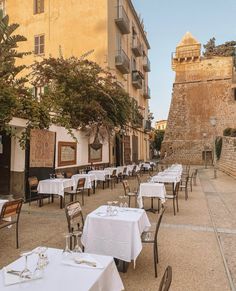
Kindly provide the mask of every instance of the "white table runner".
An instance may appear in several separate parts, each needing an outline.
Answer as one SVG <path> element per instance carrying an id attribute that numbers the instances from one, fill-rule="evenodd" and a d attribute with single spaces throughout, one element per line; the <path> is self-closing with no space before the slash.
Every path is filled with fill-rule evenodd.
<path id="1" fill-rule="evenodd" d="M 142 250 L 141 235 L 142 232 L 150 227 L 150 223 L 145 211 L 143 209 L 129 208 L 123 211 L 118 208 L 118 216 L 100 216 L 96 213 L 106 213 L 106 206 L 101 206 L 87 216 L 81 240 L 85 248 L 85 252 L 107 255 L 129 262 L 135 260 Z"/>

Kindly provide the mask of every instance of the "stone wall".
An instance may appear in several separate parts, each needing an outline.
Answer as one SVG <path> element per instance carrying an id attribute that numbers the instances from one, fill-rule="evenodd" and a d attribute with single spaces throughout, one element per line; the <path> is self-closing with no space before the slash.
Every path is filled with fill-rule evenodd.
<path id="1" fill-rule="evenodd" d="M 212 148 L 213 134 L 222 135 L 223 131 L 226 127 L 233 127 L 236 123 L 236 102 L 234 98 L 232 87 L 233 78 L 232 74 L 233 68 L 233 61 L 232 57 L 214 57 L 212 58 L 201 58 L 195 61 L 182 62 L 175 64 L 176 78 L 173 87 L 173 91 L 167 126 L 164 141 L 162 147 L 162 153 L 167 150 L 167 157 L 166 162 L 176 162 L 196 164 L 204 164 L 203 154 L 205 148 L 210 152 Z M 211 116 L 215 116 L 217 120 L 216 130 L 211 126 L 209 120 Z M 206 139 L 203 138 L 203 133 L 206 133 Z"/>
<path id="2" fill-rule="evenodd" d="M 223 139 L 222 150 L 220 159 L 217 164 L 219 169 L 228 174 L 236 178 L 236 138 L 232 137 L 223 137 Z"/>

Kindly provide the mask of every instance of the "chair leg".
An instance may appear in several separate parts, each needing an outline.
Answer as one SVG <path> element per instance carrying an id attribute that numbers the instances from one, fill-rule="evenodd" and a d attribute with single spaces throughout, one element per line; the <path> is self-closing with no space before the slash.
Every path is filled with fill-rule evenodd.
<path id="1" fill-rule="evenodd" d="M 192 178 L 190 182 L 190 188 L 192 193 Z"/>
<path id="2" fill-rule="evenodd" d="M 177 208 L 177 212 L 179 212 L 178 199 L 178 197 L 176 197 L 176 202 Z"/>
<path id="3" fill-rule="evenodd" d="M 158 245 L 156 243 L 156 251 L 157 263 L 159 263 L 158 249 Z"/>
<path id="4" fill-rule="evenodd" d="M 84 205 L 84 190 L 82 190 L 81 194 L 82 192 L 82 205 Z"/>
<path id="5" fill-rule="evenodd" d="M 130 209 L 131 201 L 131 197 L 129 195 L 129 207 Z"/>
<path id="6" fill-rule="evenodd" d="M 16 246 L 18 250 L 19 247 L 18 234 L 18 221 L 16 224 Z"/>
<path id="7" fill-rule="evenodd" d="M 175 206 L 175 198 L 173 198 L 173 207 L 174 215 L 176 215 Z"/>
<path id="8" fill-rule="evenodd" d="M 185 200 L 189 199 L 188 198 L 188 191 L 187 186 L 186 184 L 185 191 Z"/>
<path id="9" fill-rule="evenodd" d="M 153 245 L 154 251 L 154 265 L 155 273 L 155 277 L 157 277 L 157 257 L 156 248 L 155 244 Z"/>

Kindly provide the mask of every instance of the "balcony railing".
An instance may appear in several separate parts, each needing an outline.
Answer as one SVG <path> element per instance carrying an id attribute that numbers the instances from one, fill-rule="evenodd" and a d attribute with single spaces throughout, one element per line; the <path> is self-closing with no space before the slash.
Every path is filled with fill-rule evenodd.
<path id="1" fill-rule="evenodd" d="M 115 21 L 120 30 L 122 34 L 129 34 L 130 32 L 130 21 L 126 12 L 123 6 L 121 5 L 119 6 L 117 6 L 117 19 L 116 17 Z"/>
<path id="2" fill-rule="evenodd" d="M 151 91 L 149 87 L 147 86 L 145 86 L 143 91 L 143 95 L 146 99 L 150 99 L 151 97 Z"/>
<path id="3" fill-rule="evenodd" d="M 143 51 L 142 49 L 142 45 L 139 39 L 137 38 L 139 37 L 134 37 L 132 40 L 132 50 L 135 56 L 137 57 L 142 56 Z"/>
<path id="4" fill-rule="evenodd" d="M 144 123 L 144 131 L 146 132 L 150 132 L 152 129 L 151 125 L 151 121 L 149 120 L 145 120 Z"/>
<path id="5" fill-rule="evenodd" d="M 136 70 L 132 71 L 132 82 L 133 86 L 137 89 L 142 89 L 143 81 L 143 76 L 141 72 L 139 71 Z"/>
<path id="6" fill-rule="evenodd" d="M 115 64 L 117 68 L 118 69 L 119 69 L 121 73 L 126 74 L 128 74 L 130 71 L 130 60 L 129 58 L 123 50 L 124 49 L 121 49 L 117 51 L 115 59 Z"/>
<path id="7" fill-rule="evenodd" d="M 145 72 L 150 72 L 151 71 L 151 67 L 149 58 L 146 56 L 144 56 L 143 63 L 143 68 Z"/>

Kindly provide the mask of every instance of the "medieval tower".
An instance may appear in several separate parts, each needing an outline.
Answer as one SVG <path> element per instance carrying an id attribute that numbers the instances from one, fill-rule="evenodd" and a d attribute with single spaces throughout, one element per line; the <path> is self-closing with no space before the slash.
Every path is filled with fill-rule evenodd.
<path id="1" fill-rule="evenodd" d="M 171 163 L 175 162 L 197 164 L 202 164 L 207 155 L 208 160 L 212 159 L 213 140 L 215 135 L 222 135 L 224 129 L 228 127 L 236 127 L 236 98 L 235 89 L 236 85 L 234 62 L 234 57 L 230 56 L 211 56 L 206 57 L 201 55 L 201 45 L 188 31 L 181 40 L 172 56 L 172 69 L 176 72 L 173 88 L 172 98 L 164 141 L 162 147 L 162 152 L 167 151 L 167 156 L 165 161 Z M 210 120 L 214 116 L 216 120 L 216 125 L 212 127 Z"/>

